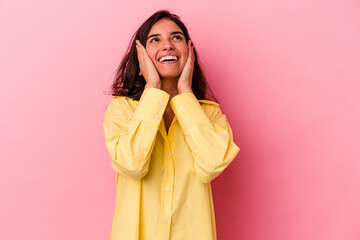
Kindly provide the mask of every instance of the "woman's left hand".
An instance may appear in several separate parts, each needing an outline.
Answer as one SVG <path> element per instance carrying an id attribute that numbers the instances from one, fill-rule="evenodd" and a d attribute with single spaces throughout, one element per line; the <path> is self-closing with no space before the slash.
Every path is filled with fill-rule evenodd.
<path id="1" fill-rule="evenodd" d="M 187 60 L 180 76 L 178 81 L 177 88 L 179 92 L 179 94 L 186 92 L 192 92 L 192 80 L 194 67 L 195 57 L 194 50 L 194 46 L 191 46 L 191 40 L 189 40 L 188 43 L 188 55 Z"/>

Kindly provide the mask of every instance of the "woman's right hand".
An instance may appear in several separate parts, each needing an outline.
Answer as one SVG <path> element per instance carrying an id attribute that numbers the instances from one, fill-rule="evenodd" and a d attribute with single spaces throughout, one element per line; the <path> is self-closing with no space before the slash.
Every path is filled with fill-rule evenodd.
<path id="1" fill-rule="evenodd" d="M 149 87 L 160 88 L 161 86 L 161 82 L 160 77 L 152 61 L 148 55 L 145 48 L 144 47 L 139 40 L 136 40 L 136 45 L 139 64 L 140 69 L 140 73 L 138 74 L 143 75 L 143 76 L 146 82 L 146 83 L 145 87 Z"/>

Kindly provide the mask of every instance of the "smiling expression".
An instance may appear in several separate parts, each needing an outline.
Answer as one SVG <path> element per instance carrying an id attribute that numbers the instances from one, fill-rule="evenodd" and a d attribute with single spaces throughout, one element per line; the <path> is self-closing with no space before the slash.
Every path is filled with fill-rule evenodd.
<path id="1" fill-rule="evenodd" d="M 188 46 L 183 32 L 179 26 L 171 20 L 164 18 L 155 23 L 152 27 L 147 37 L 146 46 L 146 50 L 150 58 L 154 64 L 161 78 L 178 78 L 180 75 L 185 65 L 188 55 Z"/>

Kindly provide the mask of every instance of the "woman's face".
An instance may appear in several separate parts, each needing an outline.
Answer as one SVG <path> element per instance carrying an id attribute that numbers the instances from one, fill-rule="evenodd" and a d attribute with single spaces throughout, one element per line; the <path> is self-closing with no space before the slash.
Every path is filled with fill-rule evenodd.
<path id="1" fill-rule="evenodd" d="M 188 48 L 185 37 L 182 31 L 179 26 L 172 21 L 166 18 L 164 18 L 155 23 L 152 27 L 147 37 L 146 46 L 146 50 L 150 58 L 154 64 L 161 78 L 178 78 L 180 75 L 185 65 L 188 55 Z M 178 57 L 176 60 L 172 59 L 164 61 L 163 57 L 169 55 Z"/>

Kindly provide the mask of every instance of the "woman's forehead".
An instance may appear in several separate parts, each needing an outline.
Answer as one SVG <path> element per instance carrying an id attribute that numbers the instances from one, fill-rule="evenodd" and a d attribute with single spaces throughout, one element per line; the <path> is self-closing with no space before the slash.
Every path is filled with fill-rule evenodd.
<path id="1" fill-rule="evenodd" d="M 161 19 L 153 25 L 148 35 L 148 36 L 154 34 L 171 34 L 174 32 L 179 32 L 183 33 L 183 32 L 179 26 L 174 22 L 172 20 L 166 19 Z"/>

